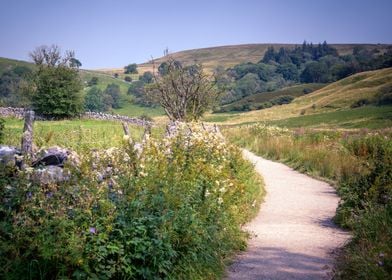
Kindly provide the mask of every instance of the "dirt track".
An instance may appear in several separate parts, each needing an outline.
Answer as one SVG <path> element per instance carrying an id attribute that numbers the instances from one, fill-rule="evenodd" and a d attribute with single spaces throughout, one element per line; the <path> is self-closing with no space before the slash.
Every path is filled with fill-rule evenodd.
<path id="1" fill-rule="evenodd" d="M 245 150 L 243 155 L 254 164 L 256 169 L 264 178 L 267 194 L 257 217 L 245 227 L 254 235 L 250 240 L 247 251 L 239 255 L 235 261 L 229 268 L 227 272 L 227 279 L 299 279 L 303 280 L 310 279 L 330 279 L 333 273 L 334 251 L 343 245 L 350 237 L 348 233 L 336 227 L 331 220 L 335 214 L 339 199 L 330 185 L 295 171 L 283 164 L 270 161 L 257 156 Z"/>

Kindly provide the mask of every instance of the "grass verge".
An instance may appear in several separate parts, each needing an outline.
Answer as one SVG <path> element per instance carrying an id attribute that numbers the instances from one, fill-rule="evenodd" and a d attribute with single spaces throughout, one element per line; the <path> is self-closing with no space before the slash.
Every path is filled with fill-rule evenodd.
<path id="1" fill-rule="evenodd" d="M 389 279 L 392 275 L 392 154 L 392 129 L 373 131 L 365 130 L 352 132 L 338 131 L 324 131 L 308 129 L 300 129 L 292 130 L 259 124 L 227 128 L 223 129 L 224 135 L 233 142 L 253 151 L 262 156 L 281 161 L 303 172 L 329 180 L 337 185 L 337 191 L 341 198 L 335 219 L 338 224 L 353 231 L 353 239 L 345 248 L 338 263 L 336 279 Z"/>

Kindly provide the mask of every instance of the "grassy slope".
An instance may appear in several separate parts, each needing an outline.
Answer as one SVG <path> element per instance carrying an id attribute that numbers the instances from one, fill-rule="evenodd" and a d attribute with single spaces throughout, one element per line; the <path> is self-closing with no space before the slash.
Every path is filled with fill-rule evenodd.
<path id="1" fill-rule="evenodd" d="M 213 47 L 188 50 L 177 52 L 170 54 L 176 59 L 187 64 L 197 61 L 203 64 L 207 70 L 211 72 L 216 66 L 220 65 L 226 68 L 228 68 L 240 63 L 252 62 L 256 62 L 260 61 L 268 47 L 272 46 L 276 49 L 283 47 L 287 47 L 292 48 L 296 46 L 295 44 L 246 44 L 242 45 L 237 45 Z M 347 54 L 351 53 L 356 44 L 332 44 L 332 46 L 336 48 L 340 54 Z M 139 64 L 138 71 L 141 73 L 152 70 L 152 65 L 149 61 L 145 63 Z M 384 51 L 388 45 L 362 44 L 360 45 L 370 49 L 377 48 L 382 51 Z M 123 68 L 114 68 L 112 69 L 102 69 L 100 70 L 111 74 L 116 73 L 123 73 Z M 166 59 L 163 57 L 155 59 L 156 66 L 158 65 Z"/>
<path id="2" fill-rule="evenodd" d="M 309 89 L 313 91 L 317 90 L 326 85 L 324 84 L 311 83 L 313 84 L 302 84 L 288 87 L 278 90 L 271 92 L 263 92 L 259 93 L 249 96 L 237 101 L 224 106 L 222 108 L 229 108 L 233 107 L 237 105 L 243 105 L 249 103 L 256 105 L 260 103 L 271 101 L 271 100 L 280 96 L 289 95 L 294 97 L 298 97 L 304 95 L 304 89 Z"/>
<path id="3" fill-rule="evenodd" d="M 5 72 L 12 69 L 13 68 L 19 66 L 24 66 L 33 69 L 34 67 L 35 66 L 31 63 L 24 61 L 17 60 L 0 57 L 0 76 Z"/>
<path id="4" fill-rule="evenodd" d="M 313 93 L 297 98 L 290 104 L 274 107 L 267 109 L 238 114 L 218 114 L 205 118 L 209 121 L 213 121 L 219 117 L 227 124 L 235 124 L 264 121 L 269 122 L 274 121 L 285 120 L 298 117 L 302 114 L 306 115 L 296 119 L 297 126 L 302 126 L 302 120 L 314 120 L 308 125 L 313 125 L 318 126 L 320 123 L 328 120 L 323 118 L 323 114 L 331 119 L 335 114 L 345 114 L 349 116 L 346 120 L 353 122 L 355 118 L 359 118 L 368 123 L 373 119 L 384 115 L 388 122 L 384 122 L 386 126 L 390 125 L 390 113 L 391 107 L 380 107 L 352 109 L 350 107 L 353 103 L 360 99 L 374 97 L 381 86 L 392 85 L 392 68 L 385 69 L 360 73 L 349 77 L 329 85 Z M 344 111 L 352 111 L 352 113 L 341 113 Z M 316 116 L 317 114 L 320 122 L 318 122 Z M 334 126 L 340 124 L 337 121 Z"/>
<path id="5" fill-rule="evenodd" d="M 102 91 L 106 88 L 108 84 L 115 83 L 120 87 L 122 102 L 121 100 L 122 108 L 112 110 L 115 113 L 131 116 L 139 116 L 145 114 L 151 116 L 163 115 L 163 110 L 159 108 L 155 108 L 143 107 L 132 103 L 132 96 L 129 96 L 127 93 L 129 87 L 129 83 L 120 78 L 115 78 L 110 75 L 103 73 L 95 71 L 85 70 L 81 70 L 80 73 L 82 79 L 85 83 L 93 77 L 98 77 L 98 86 Z M 90 87 L 86 87 L 84 91 L 86 92 Z"/>

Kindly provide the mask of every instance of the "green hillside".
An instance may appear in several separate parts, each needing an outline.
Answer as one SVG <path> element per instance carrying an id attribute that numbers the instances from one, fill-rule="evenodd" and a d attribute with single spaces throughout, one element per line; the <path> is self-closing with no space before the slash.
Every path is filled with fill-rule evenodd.
<path id="1" fill-rule="evenodd" d="M 297 98 L 291 103 L 286 105 L 276 106 L 271 108 L 244 113 L 230 114 L 213 114 L 206 118 L 207 121 L 223 122 L 227 124 L 234 124 L 258 122 L 265 122 L 299 127 L 300 126 L 319 126 L 324 123 L 333 127 L 340 126 L 350 127 L 364 127 L 373 120 L 377 120 L 375 126 L 380 127 L 387 127 L 391 126 L 391 106 L 374 106 L 379 98 L 381 94 L 390 101 L 392 92 L 392 68 L 387 68 L 382 70 L 370 71 L 356 74 L 326 86 L 312 93 Z M 369 103 L 370 105 L 357 108 L 361 103 Z"/>
<path id="2" fill-rule="evenodd" d="M 233 111 L 235 108 L 243 106 L 248 104 L 252 106 L 256 107 L 262 103 L 268 102 L 278 97 L 284 96 L 288 96 L 297 97 L 304 95 L 317 90 L 325 86 L 325 84 L 312 83 L 310 84 L 304 84 L 296 85 L 288 87 L 278 90 L 270 92 L 263 92 L 248 96 L 242 99 L 224 106 L 222 106 L 222 109 L 228 111 Z"/>
<path id="3" fill-rule="evenodd" d="M 202 63 L 206 70 L 211 72 L 219 65 L 228 68 L 241 63 L 251 62 L 255 63 L 261 60 L 268 48 L 272 46 L 277 50 L 282 47 L 289 48 L 294 48 L 302 43 L 297 44 L 252 44 L 236 45 L 212 47 L 206 48 L 194 49 L 176 52 L 170 54 L 173 58 L 186 64 L 190 64 L 196 61 Z M 340 55 L 351 54 L 354 47 L 359 46 L 369 49 L 377 49 L 381 52 L 385 51 L 389 45 L 383 44 L 331 44 L 331 46 L 337 49 Z M 138 65 L 138 70 L 140 74 L 146 71 L 152 71 L 152 63 L 150 61 Z M 101 69 L 99 70 L 110 74 L 123 72 L 123 68 L 115 68 L 111 69 Z M 165 57 L 155 58 L 155 63 L 157 66 L 165 60 Z M 124 65 L 128 63 L 125 61 Z"/>
<path id="4" fill-rule="evenodd" d="M 31 69 L 35 68 L 34 64 L 24 61 L 11 59 L 0 57 L 0 76 L 5 72 L 11 70 L 16 67 L 21 66 L 27 67 Z"/>

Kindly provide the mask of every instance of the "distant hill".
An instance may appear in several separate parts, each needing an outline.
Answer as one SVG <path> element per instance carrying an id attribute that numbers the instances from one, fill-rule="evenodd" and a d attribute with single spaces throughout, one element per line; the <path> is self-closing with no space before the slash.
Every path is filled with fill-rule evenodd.
<path id="1" fill-rule="evenodd" d="M 293 48 L 302 44 L 246 44 L 242 45 L 221 46 L 206 48 L 194 49 L 171 53 L 170 55 L 176 59 L 186 64 L 190 64 L 196 61 L 203 64 L 206 70 L 211 71 L 219 65 L 228 68 L 241 63 L 251 62 L 256 63 L 262 59 L 267 49 L 272 46 L 277 50 L 282 47 L 289 48 Z M 377 49 L 383 52 L 391 45 L 383 44 L 331 44 L 331 46 L 337 49 L 339 55 L 351 54 L 354 47 L 359 46 L 369 49 Z M 151 62 L 147 62 L 138 65 L 138 70 L 140 74 L 146 71 L 152 71 L 152 66 Z M 123 68 L 114 68 L 112 69 L 99 69 L 99 71 L 105 72 L 110 74 L 123 72 Z M 155 58 L 156 67 L 165 60 L 165 57 Z M 124 62 L 124 66 L 130 62 Z"/>
<path id="2" fill-rule="evenodd" d="M 392 126 L 392 105 L 372 107 L 371 104 L 375 104 L 382 93 L 387 98 L 386 103 L 391 102 L 392 98 L 392 68 L 383 69 L 359 73 L 333 83 L 322 88 L 314 92 L 297 98 L 291 103 L 286 105 L 276 106 L 266 109 L 237 114 L 214 114 L 205 119 L 208 121 L 222 121 L 228 124 L 234 124 L 254 122 L 261 122 L 278 123 L 282 125 L 301 126 L 306 121 L 312 123 L 317 119 L 320 122 L 327 122 L 329 118 L 333 118 L 337 114 L 346 116 L 348 121 L 368 121 L 377 115 L 379 121 L 387 122 L 389 126 Z M 365 105 L 370 102 L 370 106 Z"/>

